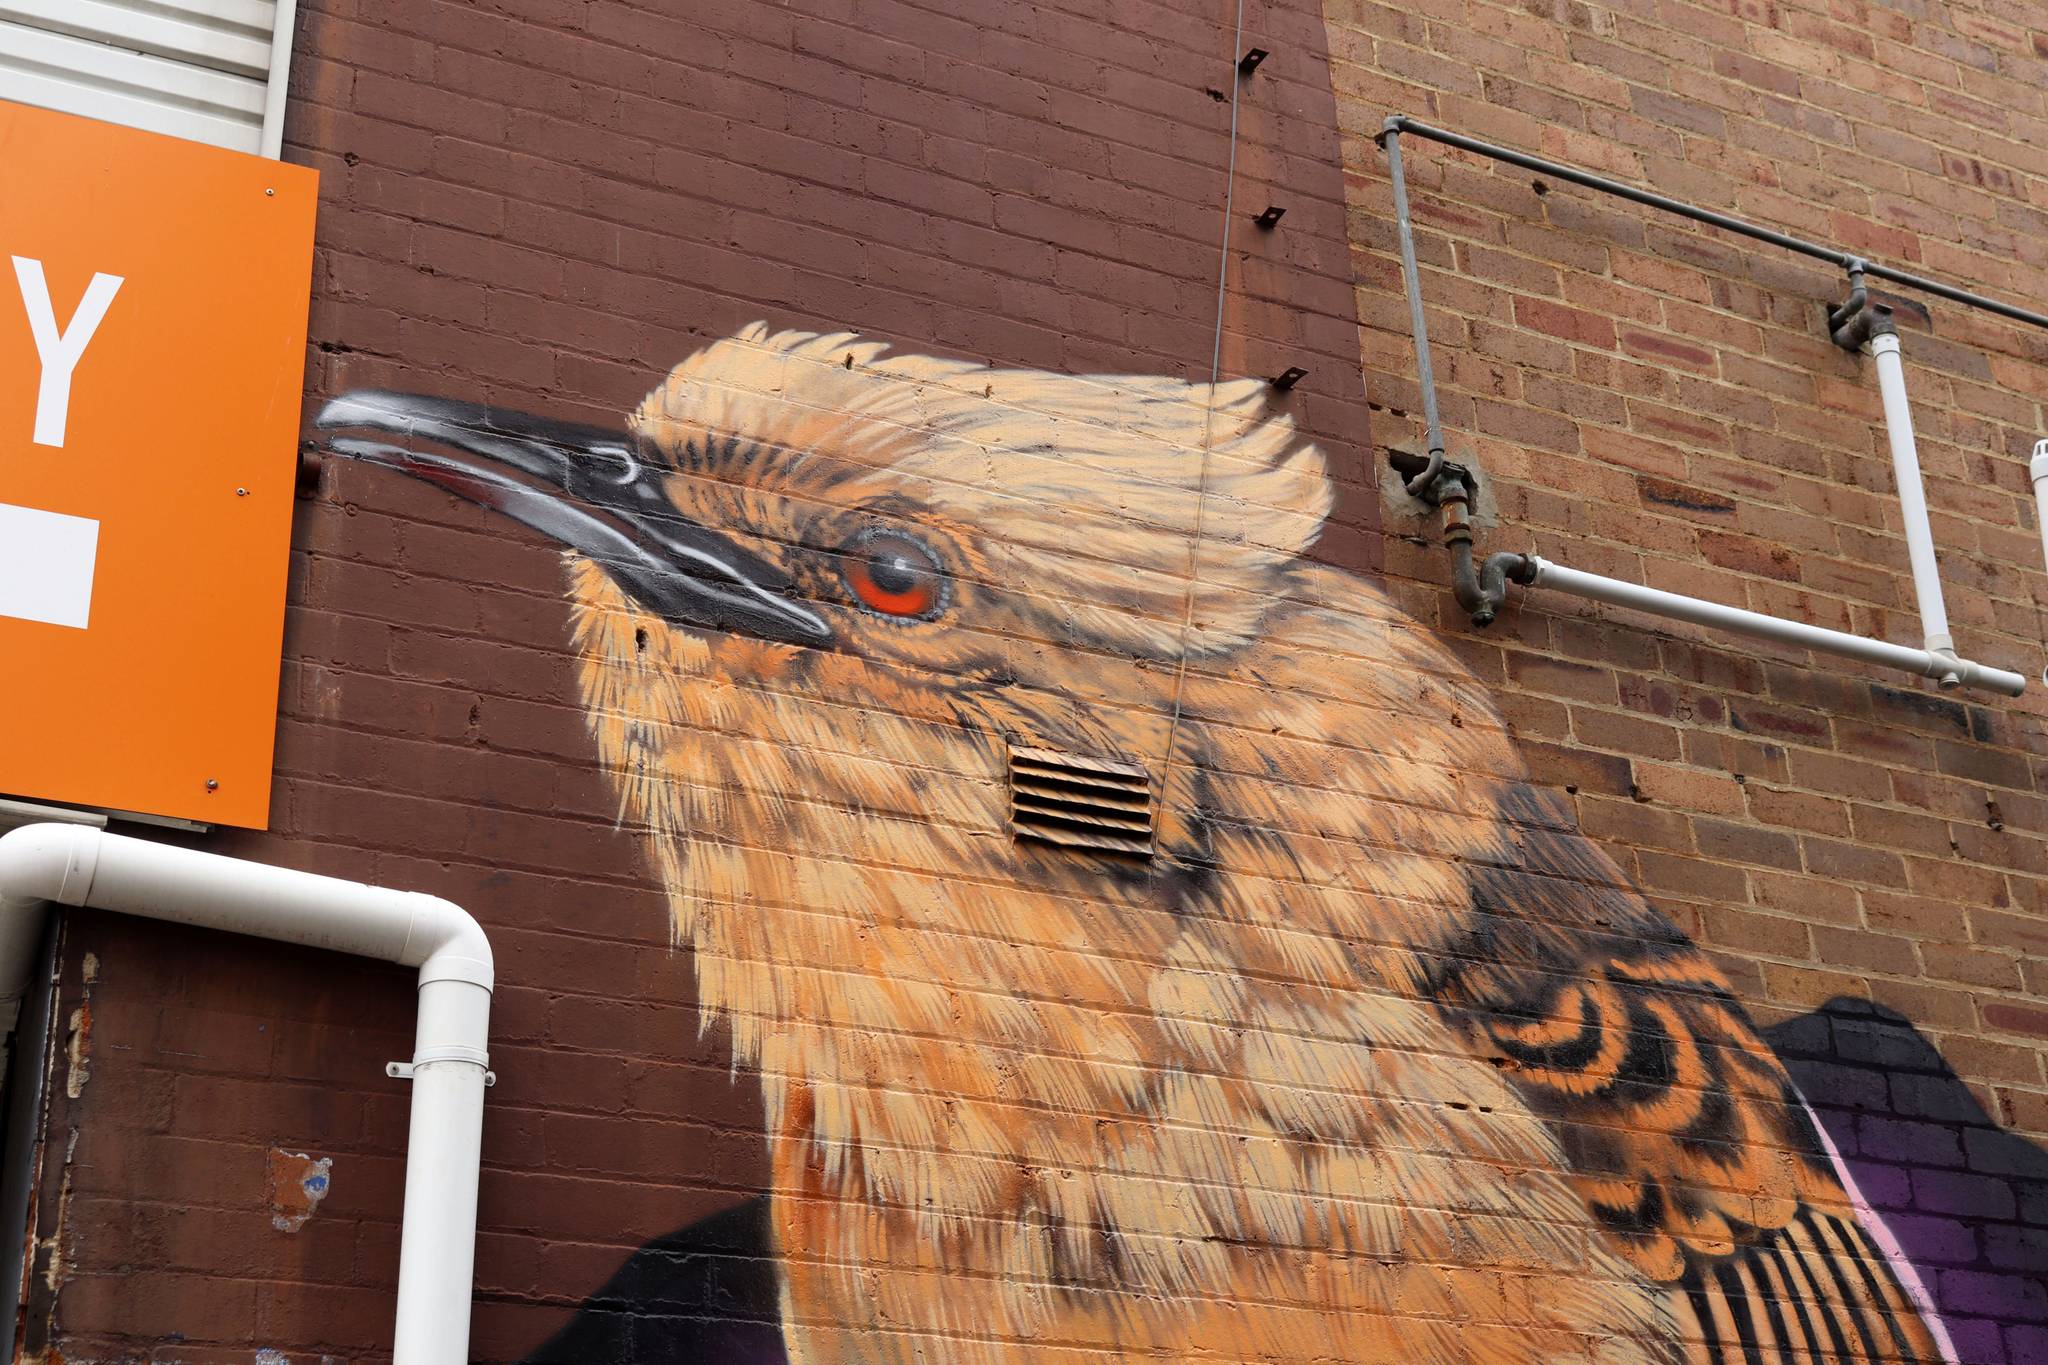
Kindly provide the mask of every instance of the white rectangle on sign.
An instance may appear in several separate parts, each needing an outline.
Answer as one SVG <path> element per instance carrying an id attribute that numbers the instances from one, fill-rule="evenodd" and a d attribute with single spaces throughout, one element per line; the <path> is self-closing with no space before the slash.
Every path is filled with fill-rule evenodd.
<path id="1" fill-rule="evenodd" d="M 100 522 L 93 519 L 0 503 L 0 616 L 84 629 L 88 623 Z"/>

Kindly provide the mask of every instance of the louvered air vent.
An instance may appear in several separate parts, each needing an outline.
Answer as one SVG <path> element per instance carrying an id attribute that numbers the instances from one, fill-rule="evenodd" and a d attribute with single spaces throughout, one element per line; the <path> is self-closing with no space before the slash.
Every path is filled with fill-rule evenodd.
<path id="1" fill-rule="evenodd" d="M 1152 796 L 1150 776 L 1143 767 L 1033 748 L 1011 746 L 1010 756 L 1013 828 L 1018 837 L 1054 844 L 1147 857 L 1152 854 Z"/>
<path id="2" fill-rule="evenodd" d="M 298 0 L 0 0 L 0 97 L 275 158 L 281 145 L 286 73 Z"/>

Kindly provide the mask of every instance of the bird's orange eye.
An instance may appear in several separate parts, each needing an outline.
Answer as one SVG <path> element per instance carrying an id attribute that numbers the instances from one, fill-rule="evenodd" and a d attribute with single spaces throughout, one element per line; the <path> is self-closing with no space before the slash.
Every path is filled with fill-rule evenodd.
<path id="1" fill-rule="evenodd" d="M 945 605 L 946 577 L 934 554 L 915 538 L 895 532 L 874 532 L 858 538 L 842 552 L 842 573 L 849 589 L 862 605 L 880 614 L 898 618 L 930 619 Z"/>

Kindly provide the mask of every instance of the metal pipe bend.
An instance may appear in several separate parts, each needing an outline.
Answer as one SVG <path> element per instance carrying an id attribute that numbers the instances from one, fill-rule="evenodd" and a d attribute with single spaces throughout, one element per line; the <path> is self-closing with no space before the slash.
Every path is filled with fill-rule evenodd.
<path id="1" fill-rule="evenodd" d="M 1532 580 L 1534 570 L 1528 556 L 1513 552 L 1497 552 L 1477 562 L 1469 538 L 1452 543 L 1454 596 L 1476 627 L 1484 628 L 1495 620 L 1507 597 L 1507 583 L 1526 584 Z"/>

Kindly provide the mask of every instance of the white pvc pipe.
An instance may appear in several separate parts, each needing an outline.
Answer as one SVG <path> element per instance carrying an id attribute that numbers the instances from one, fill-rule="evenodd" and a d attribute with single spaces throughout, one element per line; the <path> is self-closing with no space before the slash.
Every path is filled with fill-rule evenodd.
<path id="1" fill-rule="evenodd" d="M 1954 651 L 1936 559 L 1906 387 L 1898 336 L 1888 333 L 1872 336 L 1862 348 L 1874 358 L 1925 649 L 1932 653 L 1953 655 Z M 1943 676 L 1942 686 L 1954 686 L 1959 679 Z"/>
<path id="2" fill-rule="evenodd" d="M 2021 695 L 2027 683 L 2023 676 L 1946 654 L 1901 646 L 1578 571 L 1532 556 L 1527 556 L 1535 571 L 1530 585 L 1549 588 L 1666 617 L 1903 670 L 1939 680 L 1953 675 L 1958 683 L 2011 696 Z"/>
<path id="3" fill-rule="evenodd" d="M 107 910 L 377 958 L 419 968 L 419 995 L 393 1365 L 459 1365 L 467 1360 L 483 1094 L 486 1085 L 488 1017 L 495 974 L 490 946 L 480 926 L 459 907 L 440 899 L 150 843 L 77 825 L 34 824 L 0 835 L 0 972 L 0 1001 L 21 996 L 42 901 Z"/>
<path id="4" fill-rule="evenodd" d="M 2048 564 L 2048 438 L 2036 442 L 2030 463 L 2030 472 L 2037 505 L 2037 529 L 2043 541 L 2044 564 Z M 2048 682 L 2048 669 L 2044 669 L 2044 682 Z"/>
<path id="5" fill-rule="evenodd" d="M 2042 539 L 2044 552 L 2044 564 L 2048 564 L 2048 438 L 2036 442 L 2030 462 L 2030 472 L 2037 503 L 2037 528 Z"/>
<path id="6" fill-rule="evenodd" d="M 462 1365 L 467 1362 L 484 1092 L 488 1078 L 484 1041 L 490 1004 L 490 987 L 455 977 L 427 981 L 423 965 L 411 1082 L 413 1086 L 394 1338 L 394 1365 Z"/>

